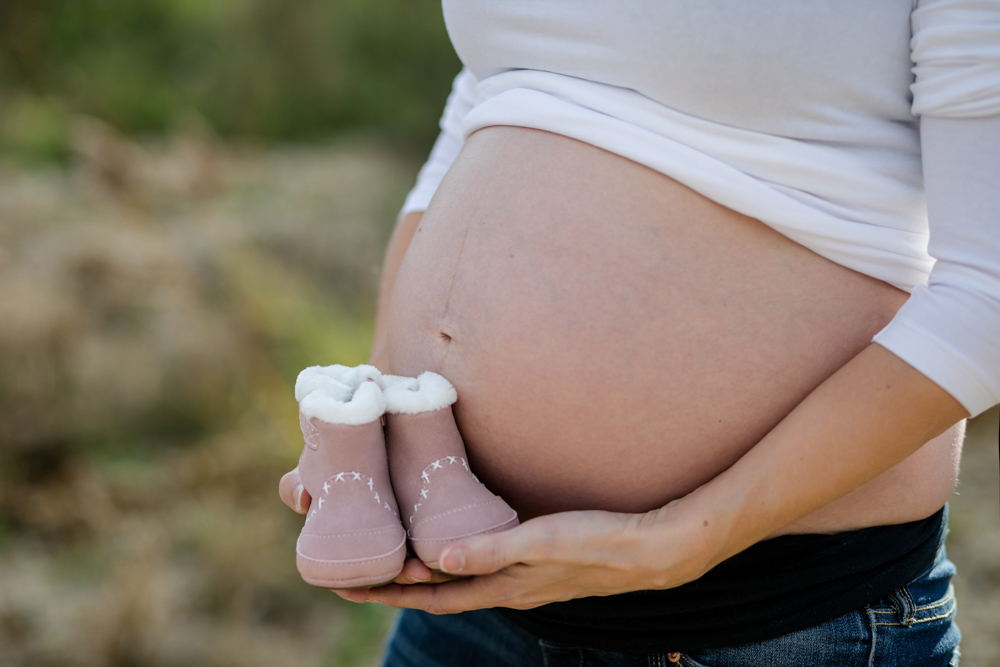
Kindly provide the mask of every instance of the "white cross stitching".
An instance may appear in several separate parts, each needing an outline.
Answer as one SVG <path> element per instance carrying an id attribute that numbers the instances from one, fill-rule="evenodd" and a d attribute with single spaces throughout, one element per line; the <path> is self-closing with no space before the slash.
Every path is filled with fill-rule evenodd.
<path id="1" fill-rule="evenodd" d="M 374 479 L 364 473 L 353 471 L 346 471 L 335 474 L 326 482 L 324 482 L 323 489 L 326 494 L 332 489 L 328 481 L 364 481 L 372 495 L 375 502 L 381 505 L 395 516 L 399 515 L 390 507 L 388 503 L 383 501 L 379 493 L 374 490 Z M 324 501 L 320 497 L 318 507 L 322 507 Z"/>
<path id="2" fill-rule="evenodd" d="M 318 509 L 321 509 L 323 505 L 324 501 L 324 498 L 322 497 L 321 496 L 318 500 Z"/>
<path id="3" fill-rule="evenodd" d="M 470 473 L 473 478 L 476 482 L 481 484 L 480 480 L 472 473 L 465 459 L 461 457 L 451 456 L 447 456 L 432 462 L 427 466 L 421 474 L 421 478 L 423 482 L 420 492 L 421 498 L 426 499 L 429 497 L 429 492 L 430 480 L 429 471 L 444 468 L 443 463 L 447 462 L 450 464 L 460 463 L 465 470 Z M 413 512 L 416 513 L 417 509 L 421 504 L 414 505 Z M 414 516 L 410 516 L 410 521 L 412 524 Z"/>

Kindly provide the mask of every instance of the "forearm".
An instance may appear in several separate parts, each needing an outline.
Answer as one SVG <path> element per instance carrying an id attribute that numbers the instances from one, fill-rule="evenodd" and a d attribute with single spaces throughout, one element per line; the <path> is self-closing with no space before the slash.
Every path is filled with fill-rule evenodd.
<path id="1" fill-rule="evenodd" d="M 370 359 L 370 363 L 384 373 L 390 373 L 387 344 L 388 310 L 394 285 L 403 259 L 422 218 L 424 212 L 412 212 L 400 218 L 389 240 L 382 269 L 375 326 Z"/>
<path id="2" fill-rule="evenodd" d="M 804 516 L 832 502 L 894 466 L 968 414 L 962 406 L 946 392 L 884 348 L 873 344 L 818 387 L 763 439 L 729 469 L 684 499 L 680 508 L 684 521 L 705 528 L 705 550 L 710 553 L 709 568 Z"/>

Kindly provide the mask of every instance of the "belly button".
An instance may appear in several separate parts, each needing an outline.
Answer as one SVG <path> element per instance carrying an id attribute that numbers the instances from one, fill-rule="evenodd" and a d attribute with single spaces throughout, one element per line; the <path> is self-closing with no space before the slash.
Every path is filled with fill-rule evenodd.
<path id="1" fill-rule="evenodd" d="M 456 332 L 445 322 L 439 321 L 433 329 L 433 339 L 437 342 L 436 346 L 439 352 L 438 362 L 443 363 L 446 357 L 450 356 L 455 340 Z"/>

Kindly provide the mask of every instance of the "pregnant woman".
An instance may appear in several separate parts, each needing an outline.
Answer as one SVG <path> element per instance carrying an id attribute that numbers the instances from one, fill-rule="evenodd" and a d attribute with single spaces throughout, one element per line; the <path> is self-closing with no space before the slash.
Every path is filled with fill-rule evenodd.
<path id="1" fill-rule="evenodd" d="M 340 593 L 343 597 L 405 607 L 386 653 L 387 665 L 957 665 L 958 634 L 943 541 L 966 418 L 1000 401 L 1000 4 L 983 0 L 851 0 L 847 2 L 650 0 L 627 3 L 569 0 L 444 0 L 445 22 L 463 65 L 442 119 L 442 134 L 409 197 L 388 248 L 372 362 L 384 371 L 412 376 L 431 369 L 450 379 L 460 395 L 455 412 L 475 473 L 518 511 L 523 524 L 506 532 L 457 542 L 442 553 L 442 575 L 410 561 L 394 585 Z"/>

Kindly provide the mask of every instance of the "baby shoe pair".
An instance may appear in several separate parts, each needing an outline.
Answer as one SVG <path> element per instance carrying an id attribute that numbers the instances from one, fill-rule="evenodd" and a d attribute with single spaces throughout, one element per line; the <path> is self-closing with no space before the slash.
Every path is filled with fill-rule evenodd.
<path id="1" fill-rule="evenodd" d="M 516 513 L 500 498 L 491 493 L 470 471 L 464 446 L 451 409 L 458 396 L 450 382 L 437 373 L 425 372 L 417 378 L 383 375 L 374 366 L 347 366 L 308 367 L 298 376 L 295 391 L 305 443 L 297 469 L 303 487 L 313 499 L 296 546 L 298 571 L 308 584 L 329 588 L 359 588 L 387 583 L 399 575 L 406 557 L 407 539 L 415 555 L 432 569 L 438 569 L 439 554 L 447 543 L 473 535 L 499 531 L 518 525 Z"/>

